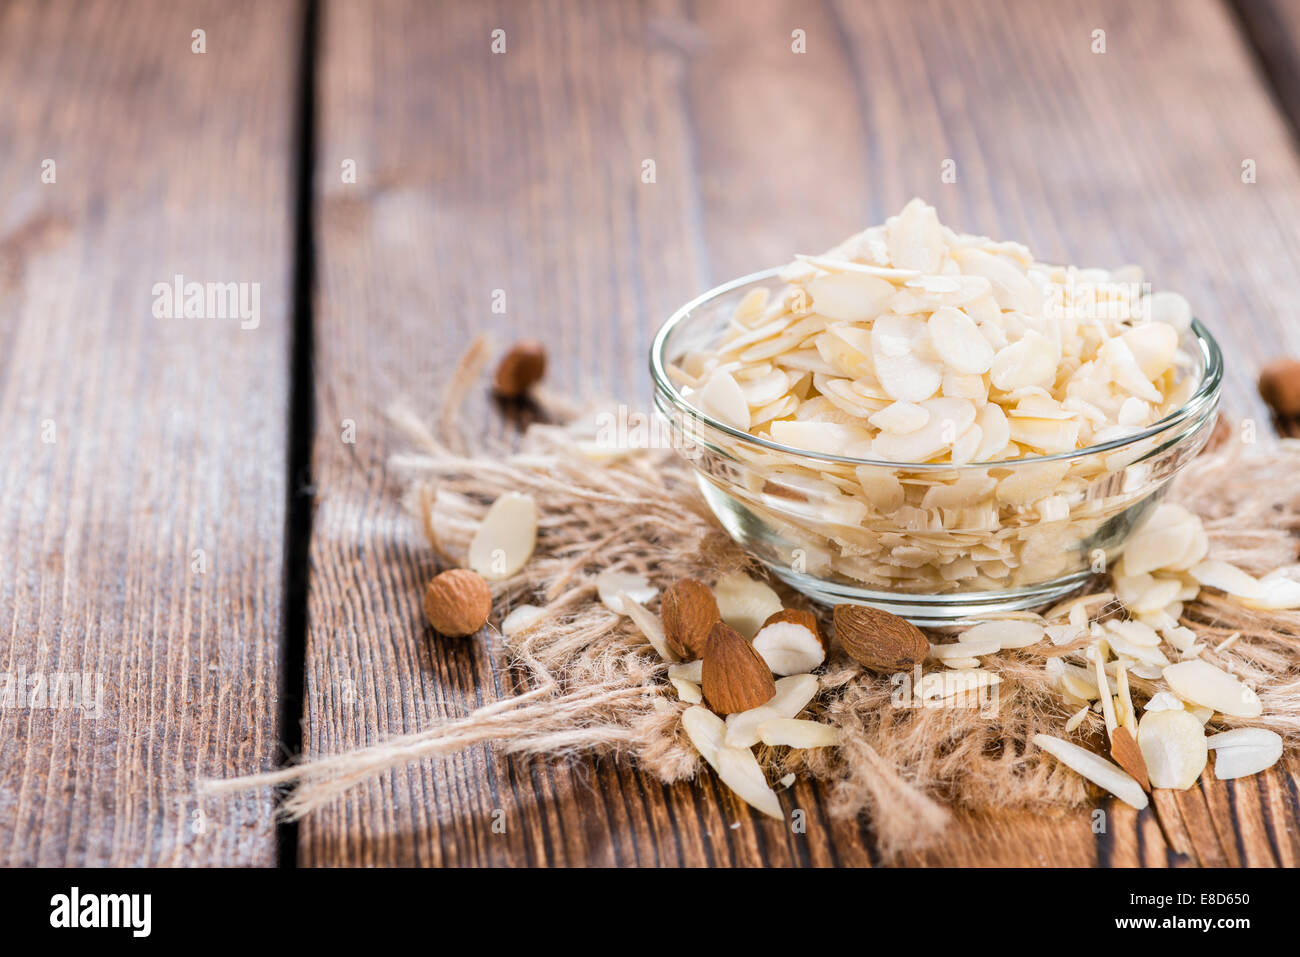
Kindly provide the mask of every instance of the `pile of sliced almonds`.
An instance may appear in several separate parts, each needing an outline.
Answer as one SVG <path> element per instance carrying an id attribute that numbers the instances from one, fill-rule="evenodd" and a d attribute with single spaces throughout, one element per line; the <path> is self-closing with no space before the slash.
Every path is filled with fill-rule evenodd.
<path id="1" fill-rule="evenodd" d="M 1248 720 L 1262 717 L 1262 703 L 1253 689 L 1232 674 L 1200 658 L 1205 649 L 1194 630 L 1180 623 L 1184 602 L 1195 599 L 1203 585 L 1220 589 L 1249 607 L 1275 609 L 1300 607 L 1300 583 L 1279 573 L 1260 580 L 1227 563 L 1207 560 L 1208 540 L 1200 519 L 1178 505 L 1160 504 L 1133 536 L 1112 573 L 1114 590 L 1071 600 L 1046 613 L 1045 635 L 1057 646 L 1088 639 L 1080 663 L 1070 663 L 1065 656 L 1048 658 L 1047 668 L 1065 701 L 1078 709 L 1065 724 L 1066 734 L 1075 732 L 1091 714 L 1101 714 L 1114 763 L 1065 740 L 1040 733 L 1033 741 L 1081 775 L 1135 807 L 1146 807 L 1149 788 L 1192 788 L 1207 767 L 1209 751 L 1215 751 L 1214 777 L 1226 780 L 1257 773 L 1275 764 L 1282 754 L 1282 739 L 1276 732 L 1260 727 L 1242 727 L 1208 736 L 1204 727 L 1218 716 Z M 1156 682 L 1157 691 L 1147 700 L 1139 718 L 1130 690 L 1130 675 Z M 972 644 L 972 635 L 1008 622 L 979 625 L 963 634 L 958 644 Z M 1121 607 L 1127 618 L 1111 615 Z"/>
<path id="2" fill-rule="evenodd" d="M 934 209 L 917 198 L 883 224 L 868 229 L 821 256 L 800 256 L 782 275 L 788 285 L 775 295 L 758 288 L 741 301 L 724 336 L 713 348 L 684 354 L 669 370 L 685 399 L 723 423 L 792 449 L 894 463 L 969 466 L 945 472 L 815 462 L 718 437 L 730 454 L 753 468 L 743 483 L 727 490 L 799 547 L 810 575 L 840 577 L 893 591 L 932 592 L 999 590 L 1068 574 L 1082 542 L 1134 502 L 1134 493 L 1104 480 L 1149 450 L 1124 448 L 1111 453 L 1008 467 L 1023 459 L 1070 452 L 1133 436 L 1184 405 L 1198 384 L 1193 353 L 1184 339 L 1192 318 L 1189 303 L 1174 292 L 1145 293 L 1137 266 L 1108 271 L 1042 264 L 1023 245 L 954 232 L 940 223 Z"/>

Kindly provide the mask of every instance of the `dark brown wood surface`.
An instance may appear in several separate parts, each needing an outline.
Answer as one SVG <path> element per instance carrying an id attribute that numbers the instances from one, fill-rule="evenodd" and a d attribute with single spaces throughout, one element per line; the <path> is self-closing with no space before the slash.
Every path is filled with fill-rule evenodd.
<path id="1" fill-rule="evenodd" d="M 280 759 L 277 698 L 284 531 L 296 49 L 301 13 L 294 3 L 130 3 L 87 3 L 0 3 L 0 548 L 0 674 L 85 674 L 102 683 L 102 713 L 16 704 L 0 708 L 0 863 L 11 865 L 272 865 L 277 859 L 272 803 L 265 793 L 198 805 L 192 795 L 197 779 L 271 768 Z M 155 318 L 152 287 L 179 274 L 196 281 L 260 283 L 260 325 L 243 331 L 237 319 Z M 206 29 L 207 53 L 192 53 L 194 29 Z M 53 183 L 41 179 L 45 160 L 53 160 Z"/>
<path id="2" fill-rule="evenodd" d="M 383 413 L 397 399 L 427 411 L 463 349 L 478 331 L 547 341 L 552 388 L 648 403 L 647 346 L 656 327 L 678 304 L 716 282 L 829 246 L 921 194 L 955 227 L 1025 240 L 1043 258 L 1082 263 L 1141 262 L 1156 285 L 1183 290 L 1226 345 L 1228 414 L 1267 421 L 1253 389 L 1260 361 L 1300 350 L 1300 331 L 1288 311 L 1300 272 L 1300 156 L 1291 117 L 1300 116 L 1300 0 L 1118 0 L 547 2 L 322 1 L 315 47 L 316 138 L 298 141 L 305 4 L 56 3 L 0 5 L 0 477 L 0 672 L 94 672 L 106 677 L 105 717 L 37 709 L 0 709 L 0 863 L 279 863 L 270 792 L 195 805 L 194 780 L 270 768 L 299 729 L 278 727 L 280 681 L 303 682 L 302 751 L 327 754 L 460 715 L 506 692 L 500 649 L 485 640 L 441 641 L 424 627 L 418 599 L 435 566 L 385 464 L 395 445 Z M 800 780 L 788 805 L 808 811 L 806 834 L 757 818 L 710 777 L 666 788 L 624 763 L 520 761 L 479 748 L 391 773 L 288 831 L 301 865 L 876 865 L 881 859 L 870 824 L 831 819 L 823 787 Z M 1147 866 L 1300 864 L 1299 763 L 1294 757 L 1257 779 L 1161 794 L 1146 813 L 1107 801 L 1104 834 L 1087 810 L 962 818 L 941 844 L 902 863 Z M 220 320 L 155 320 L 149 290 L 178 271 L 195 280 L 261 282 L 262 322 L 254 331 Z M 316 275 L 309 374 L 292 379 L 295 243 L 312 241 Z M 316 410 L 310 472 L 289 477 L 290 390 L 295 384 Z M 288 488 L 309 491 L 313 510 L 305 567 L 285 545 Z M 310 236 L 292 223 L 300 148 L 315 168 Z M 485 430 L 513 427 L 484 393 L 469 409 Z M 284 584 L 285 569 L 308 580 L 304 610 Z M 57 160 L 58 184 L 41 184 L 42 159 Z M 206 29 L 207 54 L 189 52 L 194 28 Z M 504 30 L 506 52 L 492 53 L 492 31 Z M 190 571 L 201 547 L 208 571 Z"/>

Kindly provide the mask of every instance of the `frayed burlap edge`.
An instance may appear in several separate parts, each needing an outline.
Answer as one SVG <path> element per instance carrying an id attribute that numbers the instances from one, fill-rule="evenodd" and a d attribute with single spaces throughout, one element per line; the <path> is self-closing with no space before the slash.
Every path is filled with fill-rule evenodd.
<path id="1" fill-rule="evenodd" d="M 462 565 L 470 537 L 488 504 L 505 492 L 529 492 L 539 504 L 537 551 L 522 572 L 493 587 L 499 617 L 523 602 L 543 607 L 543 616 L 505 642 L 510 661 L 527 675 L 523 692 L 424 731 L 262 775 L 209 783 L 210 791 L 293 784 L 282 811 L 299 818 L 380 773 L 409 762 L 492 741 L 503 752 L 555 756 L 592 752 L 628 756 L 665 784 L 692 778 L 702 763 L 680 730 L 681 703 L 665 679 L 666 666 L 628 619 L 610 612 L 596 596 L 595 575 L 612 568 L 640 572 L 660 589 L 686 575 L 707 580 L 753 564 L 722 530 L 702 499 L 689 468 L 672 451 L 649 449 L 595 464 L 579 447 L 584 427 L 572 407 L 551 401 L 551 412 L 566 424 L 531 426 L 515 451 L 482 450 L 461 431 L 459 410 L 463 397 L 477 384 L 489 351 L 481 341 L 471 348 L 454 374 L 434 427 L 399 409 L 393 416 L 412 447 L 392 462 L 409 480 L 408 502 L 435 550 L 448 565 Z M 862 671 L 833 646 L 813 713 L 839 728 L 840 746 L 812 751 L 761 748 L 759 758 L 774 779 L 791 770 L 831 781 L 832 814 L 869 814 L 885 855 L 925 845 L 946 826 L 952 807 L 975 811 L 1049 804 L 1069 807 L 1090 800 L 1085 781 L 1027 744 L 1036 732 L 1060 734 L 1070 712 L 1044 667 L 1048 657 L 1078 655 L 1087 639 L 1058 647 L 1047 644 L 986 658 L 986 666 L 1002 676 L 995 707 L 900 707 L 898 682 Z M 1257 573 L 1294 566 L 1300 518 L 1300 443 L 1288 442 L 1250 450 L 1237 443 L 1193 463 L 1180 478 L 1172 497 L 1202 516 L 1212 541 L 1211 554 Z M 1274 728 L 1291 743 L 1300 735 L 1300 613 L 1256 613 L 1208 591 L 1185 608 L 1183 620 L 1207 644 L 1203 658 L 1229 670 L 1259 689 L 1264 717 L 1244 723 Z M 1092 712 L 1077 731 L 1102 750 L 1103 720 Z M 1152 683 L 1134 678 L 1133 693 L 1139 705 L 1152 693 Z M 787 594 L 788 603 L 807 606 L 801 596 Z"/>

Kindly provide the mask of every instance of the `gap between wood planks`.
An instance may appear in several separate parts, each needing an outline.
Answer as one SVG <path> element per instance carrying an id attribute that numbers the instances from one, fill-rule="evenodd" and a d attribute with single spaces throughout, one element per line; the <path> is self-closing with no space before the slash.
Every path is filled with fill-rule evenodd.
<path id="1" fill-rule="evenodd" d="M 282 763 L 294 761 L 303 749 L 302 726 L 306 663 L 306 644 L 309 561 L 315 490 L 311 468 L 315 423 L 313 357 L 313 300 L 315 276 L 313 198 L 316 143 L 316 68 L 319 43 L 320 3 L 316 0 L 303 0 L 303 25 L 300 51 L 295 164 L 290 174 L 295 176 L 294 259 L 289 411 L 288 422 L 284 580 L 283 585 L 279 732 Z M 277 824 L 277 865 L 282 868 L 297 867 L 298 822 L 283 820 Z"/>

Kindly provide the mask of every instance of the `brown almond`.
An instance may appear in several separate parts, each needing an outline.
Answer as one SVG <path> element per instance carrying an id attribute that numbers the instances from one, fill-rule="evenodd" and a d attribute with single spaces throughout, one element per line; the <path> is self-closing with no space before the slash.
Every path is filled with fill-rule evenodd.
<path id="1" fill-rule="evenodd" d="M 1145 791 L 1150 792 L 1151 786 L 1145 761 L 1140 749 L 1130 732 L 1125 727 L 1116 727 L 1111 735 L 1111 755 L 1115 762 L 1137 781 Z"/>
<path id="2" fill-rule="evenodd" d="M 710 708 L 718 714 L 728 714 L 749 710 L 770 701 L 776 694 L 774 678 L 767 664 L 749 642 L 739 633 L 719 620 L 711 628 L 702 664 L 702 692 Z"/>
<path id="3" fill-rule="evenodd" d="M 503 398 L 517 398 L 528 391 L 543 378 L 546 366 L 546 352 L 542 342 L 535 340 L 521 340 L 513 345 L 503 357 L 497 367 L 494 378 L 494 389 Z"/>
<path id="4" fill-rule="evenodd" d="M 868 606 L 853 604 L 841 604 L 834 607 L 833 621 L 837 638 L 847 654 L 860 664 L 876 672 L 888 674 L 910 669 L 924 660 L 929 652 L 929 642 L 918 628 L 900 617 L 888 612 Z"/>
<path id="5" fill-rule="evenodd" d="M 661 617 L 664 628 L 665 640 L 671 650 L 684 661 L 698 660 L 704 656 L 711 628 L 720 618 L 717 602 L 713 592 L 707 585 L 695 579 L 685 578 L 674 583 L 665 590 L 661 600 Z"/>
<path id="6" fill-rule="evenodd" d="M 441 634 L 452 637 L 462 637 L 475 633 L 486 624 L 491 612 L 491 593 L 489 585 L 478 573 L 467 569 L 451 569 L 436 576 L 428 585 L 424 596 L 423 607 L 429 623 Z"/>
<path id="7" fill-rule="evenodd" d="M 1260 395 L 1276 414 L 1284 418 L 1300 416 L 1300 360 L 1289 358 L 1282 358 L 1265 365 L 1259 376 L 1258 385 Z"/>
<path id="8" fill-rule="evenodd" d="M 769 625 L 782 622 L 792 623 L 803 627 L 810 631 L 821 645 L 824 652 L 828 651 L 827 640 L 820 630 L 816 616 L 805 610 L 786 608 L 769 616 L 760 628 L 760 632 Z"/>

